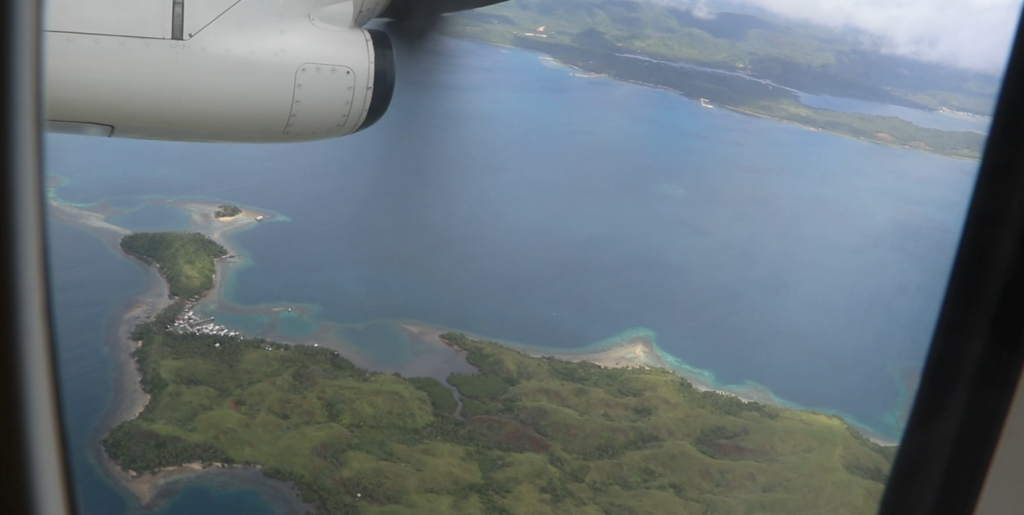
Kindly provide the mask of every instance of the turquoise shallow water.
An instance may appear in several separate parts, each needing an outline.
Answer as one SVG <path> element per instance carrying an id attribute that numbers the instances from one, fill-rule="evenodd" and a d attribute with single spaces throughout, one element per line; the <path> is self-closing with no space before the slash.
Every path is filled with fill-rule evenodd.
<path id="1" fill-rule="evenodd" d="M 307 336 L 312 333 L 317 329 L 316 323 L 301 317 L 297 314 L 285 312 L 286 313 L 279 313 L 277 318 L 278 328 L 279 331 L 289 337 L 302 337 Z"/>
<path id="2" fill-rule="evenodd" d="M 354 342 L 362 342 L 376 362 L 383 364 L 389 364 L 405 362 L 412 358 L 412 354 L 408 340 L 404 333 L 393 325 L 384 323 L 372 323 L 361 326 L 344 328 L 339 331 L 341 337 Z"/>
<path id="3" fill-rule="evenodd" d="M 187 228 L 190 222 L 188 214 L 165 203 L 146 203 L 133 210 L 110 217 L 108 221 L 116 225 L 135 231 L 163 231 L 182 230 Z"/>
<path id="4" fill-rule="evenodd" d="M 884 147 L 700 106 L 670 93 L 602 79 L 579 79 L 560 68 L 541 65 L 536 54 L 455 40 L 440 40 L 432 57 L 401 64 L 402 76 L 391 112 L 371 130 L 339 140 L 289 145 L 206 145 L 51 136 L 47 141 L 48 171 L 67 180 L 57 193 L 69 202 L 133 209 L 117 221 L 138 230 L 172 229 L 183 218 L 160 207 L 159 199 L 198 197 L 253 206 L 287 215 L 286 221 L 262 224 L 232 236 L 247 264 L 228 275 L 226 299 L 241 306 L 301 306 L 305 314 L 255 318 L 221 307 L 217 321 L 244 331 L 278 330 L 294 337 L 309 336 L 320 322 L 350 324 L 340 332 L 379 363 L 393 365 L 423 357 L 393 325 L 371 321 L 416 320 L 525 345 L 557 349 L 607 345 L 638 331 L 653 337 L 667 358 L 720 384 L 770 394 L 795 405 L 840 412 L 883 436 L 899 437 L 909 386 L 902 378 L 923 360 L 938 310 L 977 164 Z M 101 343 L 110 320 L 143 285 L 142 271 L 80 230 L 54 224 L 51 239 L 66 409 L 84 513 L 124 513 L 128 508 L 121 493 L 101 478 L 84 450 L 110 397 L 110 361 Z M 166 507 L 170 513 L 247 513 L 254 490 L 227 492 L 186 489 Z"/>

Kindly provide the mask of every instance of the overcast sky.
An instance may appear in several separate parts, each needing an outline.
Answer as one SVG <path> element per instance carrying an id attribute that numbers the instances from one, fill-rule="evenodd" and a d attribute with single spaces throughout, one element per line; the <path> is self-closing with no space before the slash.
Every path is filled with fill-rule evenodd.
<path id="1" fill-rule="evenodd" d="M 732 0 L 736 2 L 756 6 L 785 16 L 835 27 L 847 26 L 859 29 L 878 38 L 887 50 L 902 55 L 949 64 L 960 67 L 1000 73 L 1005 65 L 1023 0 Z M 696 7 L 702 0 L 670 0 Z"/>

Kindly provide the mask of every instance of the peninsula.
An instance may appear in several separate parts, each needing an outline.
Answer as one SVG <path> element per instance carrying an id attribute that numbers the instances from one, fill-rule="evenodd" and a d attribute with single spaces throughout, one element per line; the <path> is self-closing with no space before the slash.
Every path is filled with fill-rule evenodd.
<path id="1" fill-rule="evenodd" d="M 175 323 L 191 301 L 215 287 L 215 261 L 228 253 L 221 245 L 198 233 L 139 233 L 123 237 L 121 248 L 159 270 L 175 300 L 154 317 L 135 326 L 131 337 L 139 343 L 133 353 L 149 401 L 137 416 L 114 427 L 102 442 L 106 452 L 129 478 L 177 468 L 244 467 L 296 485 L 302 497 L 323 514 L 388 513 L 737 513 L 798 514 L 805 513 L 870 514 L 876 511 L 895 449 L 872 443 L 837 416 L 773 407 L 698 388 L 669 370 L 531 356 L 504 346 L 449 331 L 438 338 L 459 351 L 478 372 L 450 374 L 445 381 L 372 372 L 357 366 L 333 349 L 306 345 L 288 345 L 257 338 L 179 330 Z"/>

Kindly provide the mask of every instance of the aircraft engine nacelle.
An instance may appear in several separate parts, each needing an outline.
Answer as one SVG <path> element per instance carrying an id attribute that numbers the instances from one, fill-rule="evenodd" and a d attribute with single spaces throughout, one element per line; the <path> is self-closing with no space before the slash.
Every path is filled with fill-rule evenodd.
<path id="1" fill-rule="evenodd" d="M 379 120 L 390 104 L 396 74 L 392 45 L 386 33 L 359 28 L 386 8 L 389 0 L 49 0 L 44 38 L 45 93 L 47 128 L 52 131 L 110 136 L 195 141 L 299 141 L 341 136 L 364 129 Z"/>

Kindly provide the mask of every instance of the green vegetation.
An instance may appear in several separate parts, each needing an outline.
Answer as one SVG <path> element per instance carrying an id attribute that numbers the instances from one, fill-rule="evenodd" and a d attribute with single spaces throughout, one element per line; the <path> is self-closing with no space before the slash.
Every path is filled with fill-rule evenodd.
<path id="1" fill-rule="evenodd" d="M 448 381 L 457 388 L 464 404 L 461 419 L 453 416 L 456 402 L 450 390 L 437 380 L 367 372 L 327 348 L 283 345 L 258 339 L 235 340 L 166 331 L 166 325 L 183 306 L 181 300 L 132 333 L 143 344 L 134 352 L 150 401 L 139 417 L 116 427 L 103 441 L 108 454 L 125 469 L 142 472 L 194 462 L 259 465 L 266 475 L 296 483 L 303 497 L 325 514 L 465 513 L 470 514 L 564 513 L 569 514 L 684 513 L 727 514 L 874 514 L 894 454 L 867 440 L 838 417 L 744 402 L 734 397 L 696 390 L 689 382 L 666 370 L 608 369 L 591 364 L 530 357 L 500 345 L 449 333 L 441 338 L 464 353 L 480 374 L 453 374 Z M 216 252 L 206 252 L 203 264 L 186 251 L 196 240 L 166 233 L 129 236 L 161 250 L 148 254 L 165 268 L 212 265 Z"/>
<path id="2" fill-rule="evenodd" d="M 241 214 L 242 210 L 240 207 L 233 205 L 220 205 L 214 216 L 217 218 L 224 218 L 236 216 Z"/>
<path id="3" fill-rule="evenodd" d="M 214 259 L 227 255 L 226 249 L 203 234 L 195 233 L 169 233 L 138 233 L 124 237 L 121 242 L 121 248 L 127 253 L 139 259 L 156 265 L 170 286 L 170 295 L 185 298 L 199 295 L 213 287 L 213 276 L 215 272 Z"/>
<path id="4" fill-rule="evenodd" d="M 439 413 L 452 414 L 458 406 L 457 402 L 452 391 L 437 380 L 433 378 L 419 377 L 407 378 L 407 380 L 410 384 L 426 393 L 434 409 Z"/>
<path id="5" fill-rule="evenodd" d="M 450 17 L 452 22 L 442 26 L 448 34 L 540 51 L 581 69 L 619 79 L 670 89 L 693 99 L 706 98 L 714 105 L 732 108 L 746 113 L 786 120 L 814 128 L 885 144 L 914 148 L 952 157 L 980 158 L 985 136 L 977 133 L 926 129 L 897 118 L 841 112 L 807 107 L 790 88 L 813 94 L 826 94 L 923 109 L 943 107 L 979 114 L 990 114 L 999 85 L 998 76 L 956 70 L 863 48 L 863 40 L 824 29 L 740 13 L 720 13 L 713 19 L 699 18 L 686 11 L 662 5 L 621 0 L 517 0 Z M 714 69 L 718 72 L 671 64 L 680 62 Z M 651 58 L 645 60 L 623 54 Z"/>

